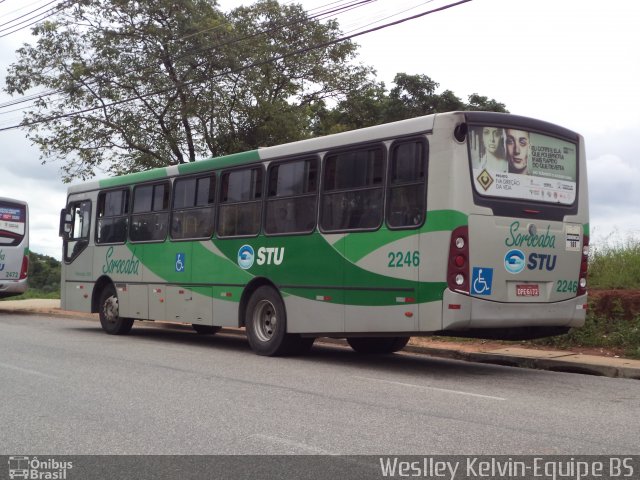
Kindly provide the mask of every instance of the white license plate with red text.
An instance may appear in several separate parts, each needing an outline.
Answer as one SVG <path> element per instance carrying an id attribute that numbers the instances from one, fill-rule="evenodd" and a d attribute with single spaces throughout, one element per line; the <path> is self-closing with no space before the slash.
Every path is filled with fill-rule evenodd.
<path id="1" fill-rule="evenodd" d="M 516 285 L 516 296 L 527 297 L 538 297 L 540 294 L 539 284 L 527 284 L 525 285 Z"/>

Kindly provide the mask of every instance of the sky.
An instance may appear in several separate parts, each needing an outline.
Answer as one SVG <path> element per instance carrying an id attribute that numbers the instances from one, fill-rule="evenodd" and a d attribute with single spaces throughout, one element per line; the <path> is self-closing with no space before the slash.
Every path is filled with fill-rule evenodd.
<path id="1" fill-rule="evenodd" d="M 376 68 L 378 78 L 391 87 L 395 73 L 425 74 L 464 100 L 474 92 L 505 103 L 511 113 L 537 118 L 558 124 L 580 133 L 585 137 L 589 184 L 591 245 L 618 244 L 640 237 L 640 80 L 640 2 L 629 0 L 602 2 L 578 0 L 473 0 L 454 7 L 355 38 L 360 47 L 358 61 Z M 61 258 L 61 241 L 57 235 L 59 211 L 64 207 L 67 185 L 61 182 L 60 164 L 41 164 L 39 150 L 30 144 L 22 130 L 0 131 L 0 195 L 29 201 L 31 217 L 30 240 L 32 251 Z M 430 0 L 377 0 L 336 17 L 344 33 L 359 31 L 443 6 L 454 1 Z M 16 48 L 32 39 L 28 29 L 11 34 L 0 31 L 0 85 L 3 89 L 7 66 L 14 62 Z M 0 4 L 0 24 L 45 4 L 47 0 L 6 0 Z M 0 109 L 0 127 L 18 124 L 22 114 L 13 107 Z M 307 11 L 329 4 L 334 0 L 300 0 Z M 220 0 L 219 4 L 224 11 L 249 2 Z M 0 94 L 0 103 L 12 99 L 5 94 Z"/>

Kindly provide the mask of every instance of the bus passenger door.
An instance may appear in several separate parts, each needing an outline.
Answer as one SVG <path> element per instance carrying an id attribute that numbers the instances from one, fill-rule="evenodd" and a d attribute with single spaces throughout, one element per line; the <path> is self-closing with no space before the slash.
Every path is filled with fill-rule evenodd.
<path id="1" fill-rule="evenodd" d="M 61 233 L 63 237 L 63 272 L 62 309 L 91 311 L 91 297 L 93 286 L 93 252 L 91 235 L 92 207 L 92 201 L 84 196 L 70 197 L 67 208 L 62 212 L 61 227 Z"/>

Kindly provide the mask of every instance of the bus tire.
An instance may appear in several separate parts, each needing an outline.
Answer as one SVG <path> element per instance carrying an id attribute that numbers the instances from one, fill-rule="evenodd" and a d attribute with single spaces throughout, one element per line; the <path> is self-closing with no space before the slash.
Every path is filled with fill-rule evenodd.
<path id="1" fill-rule="evenodd" d="M 134 320 L 131 318 L 124 318 L 119 315 L 119 309 L 117 293 L 113 285 L 109 284 L 101 292 L 99 304 L 99 316 L 102 329 L 109 334 L 118 335 L 127 334 L 131 330 Z"/>
<path id="2" fill-rule="evenodd" d="M 347 338 L 347 342 L 355 352 L 362 354 L 387 354 L 394 353 L 403 349 L 407 344 L 410 338 L 411 337 L 354 337 L 352 338 Z"/>
<path id="3" fill-rule="evenodd" d="M 251 296 L 248 302 L 246 311 L 245 324 L 248 340 L 251 348 L 256 354 L 266 356 L 275 356 L 295 354 L 301 339 L 298 335 L 286 334 L 287 325 L 285 306 L 279 294 L 274 288 L 265 285 L 258 288 Z"/>
<path id="4" fill-rule="evenodd" d="M 201 335 L 213 335 L 217 333 L 217 332 L 221 330 L 221 327 L 217 326 L 213 326 L 198 324 L 192 324 L 192 327 L 195 331 L 196 332 Z"/>

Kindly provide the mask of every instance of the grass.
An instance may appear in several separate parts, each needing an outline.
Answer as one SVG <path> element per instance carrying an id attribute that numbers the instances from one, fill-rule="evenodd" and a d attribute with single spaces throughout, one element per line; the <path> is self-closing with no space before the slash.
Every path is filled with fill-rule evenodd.
<path id="1" fill-rule="evenodd" d="M 551 337 L 533 341 L 535 344 L 569 349 L 573 347 L 592 347 L 617 350 L 626 357 L 640 359 L 640 315 L 632 319 L 623 319 L 623 312 L 619 301 L 616 301 L 614 307 L 609 315 L 599 315 L 592 311 L 588 312 L 584 327 L 573 328 L 567 334 L 555 337 Z"/>
<path id="2" fill-rule="evenodd" d="M 597 246 L 593 245 L 591 247 L 589 262 L 589 282 L 590 288 L 607 289 L 640 289 L 640 239 L 630 237 L 625 240 L 613 243 L 609 240 Z"/>
<path id="3" fill-rule="evenodd" d="M 49 291 L 49 292 L 38 289 L 29 288 L 26 292 L 20 295 L 16 296 L 9 297 L 3 300 L 14 300 L 37 299 L 60 299 L 60 291 Z"/>

